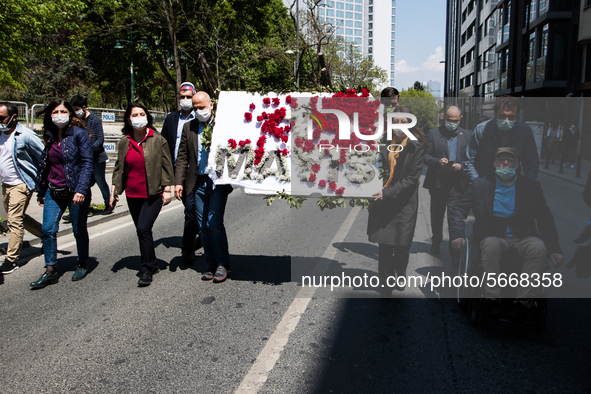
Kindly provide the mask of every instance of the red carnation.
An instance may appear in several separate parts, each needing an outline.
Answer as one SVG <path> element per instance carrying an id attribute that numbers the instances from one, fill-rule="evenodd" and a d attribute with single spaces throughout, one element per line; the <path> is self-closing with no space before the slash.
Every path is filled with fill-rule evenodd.
<path id="1" fill-rule="evenodd" d="M 286 135 L 285 135 L 281 136 L 281 138 L 282 142 L 287 143 L 288 141 L 288 136 Z"/>
<path id="2" fill-rule="evenodd" d="M 292 97 L 289 95 L 288 95 L 285 100 L 286 104 L 291 104 L 292 100 Z"/>
<path id="3" fill-rule="evenodd" d="M 258 115 L 260 116 L 257 116 L 257 120 L 258 122 L 262 122 L 264 120 L 262 115 Z"/>
<path id="4" fill-rule="evenodd" d="M 326 187 L 326 182 L 325 180 L 321 180 L 318 182 L 318 186 L 321 188 L 322 188 Z"/>
<path id="5" fill-rule="evenodd" d="M 235 149 L 237 145 L 236 141 L 233 139 L 229 139 L 228 141 L 228 145 L 231 146 L 232 149 Z"/>
<path id="6" fill-rule="evenodd" d="M 295 140 L 295 144 L 296 146 L 301 148 L 302 147 L 304 143 L 304 139 L 300 137 L 297 137 Z"/>
<path id="7" fill-rule="evenodd" d="M 263 104 L 266 105 L 270 105 L 271 100 L 269 99 L 271 98 L 266 97 L 268 98 L 264 98 L 263 100 Z"/>
<path id="8" fill-rule="evenodd" d="M 275 106 L 281 105 L 280 104 L 280 99 L 277 97 L 272 99 L 274 107 Z"/>
<path id="9" fill-rule="evenodd" d="M 308 178 L 308 181 L 311 182 L 315 182 L 316 180 L 316 174 L 312 173 L 311 173 Z"/>
<path id="10" fill-rule="evenodd" d="M 251 103 L 249 107 L 251 111 L 255 109 L 256 107 L 254 103 Z"/>
<path id="11" fill-rule="evenodd" d="M 313 166 L 312 164 L 311 170 L 315 173 L 316 173 L 320 170 L 321 166 L 318 164 L 314 164 Z"/>
<path id="12" fill-rule="evenodd" d="M 337 186 L 336 182 L 332 181 L 328 184 L 328 186 L 330 190 L 335 191 L 337 187 Z"/>
<path id="13" fill-rule="evenodd" d="M 245 142 L 245 144 L 251 144 L 251 140 L 249 139 L 247 139 L 243 142 Z"/>
<path id="14" fill-rule="evenodd" d="M 246 112 L 244 115 L 245 120 L 248 122 L 252 121 L 252 114 L 250 112 Z"/>
<path id="15" fill-rule="evenodd" d="M 335 191 L 335 194 L 340 196 L 343 195 L 345 188 L 343 187 L 340 188 Z"/>

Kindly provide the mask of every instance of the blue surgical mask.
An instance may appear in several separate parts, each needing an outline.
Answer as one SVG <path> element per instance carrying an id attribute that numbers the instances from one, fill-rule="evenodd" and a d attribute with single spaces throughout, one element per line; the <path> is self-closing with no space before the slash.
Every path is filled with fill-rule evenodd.
<path id="1" fill-rule="evenodd" d="M 500 179 L 505 180 L 510 180 L 514 178 L 515 178 L 516 174 L 515 168 L 509 168 L 497 167 L 496 170 L 496 174 Z"/>
<path id="2" fill-rule="evenodd" d="M 497 124 L 498 128 L 502 131 L 508 131 L 512 129 L 514 127 L 515 121 L 503 120 L 501 120 L 497 119 Z"/>
<path id="3" fill-rule="evenodd" d="M 450 131 L 451 132 L 456 132 L 457 130 L 459 125 L 457 123 L 447 122 L 446 120 L 445 125 L 446 129 Z"/>

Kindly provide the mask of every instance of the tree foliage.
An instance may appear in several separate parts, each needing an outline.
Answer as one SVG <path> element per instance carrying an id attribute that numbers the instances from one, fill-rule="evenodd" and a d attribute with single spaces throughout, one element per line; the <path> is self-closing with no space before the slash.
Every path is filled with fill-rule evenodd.
<path id="1" fill-rule="evenodd" d="M 416 90 L 412 88 L 400 91 L 400 98 L 399 100 L 400 106 L 404 106 L 409 108 L 412 114 L 416 116 L 418 121 L 418 125 L 423 127 L 430 128 L 437 127 L 438 108 L 436 98 L 429 92 L 425 90 Z"/>

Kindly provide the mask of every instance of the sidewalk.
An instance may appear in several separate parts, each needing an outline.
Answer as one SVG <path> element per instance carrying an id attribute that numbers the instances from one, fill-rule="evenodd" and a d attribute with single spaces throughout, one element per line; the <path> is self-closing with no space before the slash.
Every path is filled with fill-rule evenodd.
<path id="1" fill-rule="evenodd" d="M 545 170 L 545 160 L 540 160 L 540 172 L 569 182 L 584 187 L 587 181 L 588 175 L 591 168 L 591 162 L 581 160 L 581 165 L 580 178 L 576 177 L 577 168 L 571 168 L 570 165 L 565 164 L 563 168 L 563 173 L 559 173 L 559 163 L 557 160 L 555 164 L 549 164 L 549 168 Z"/>
<path id="2" fill-rule="evenodd" d="M 90 227 L 116 219 L 127 215 L 129 213 L 125 197 L 123 195 L 119 200 L 113 213 L 109 215 L 98 215 L 89 216 L 88 221 L 88 227 Z M 38 205 L 36 198 L 37 194 L 34 193 L 26 213 L 42 224 L 43 214 L 43 208 Z M 29 246 L 41 245 L 41 240 L 26 231 L 24 237 L 23 249 Z M 99 187 L 95 184 L 92 188 L 91 192 L 92 196 L 91 203 L 100 204 L 104 203 Z M 72 232 L 72 228 L 71 224 L 67 224 L 61 219 L 59 227 L 58 237 Z M 8 242 L 8 234 L 0 236 L 0 255 L 6 254 L 6 249 Z M 106 172 L 106 178 L 107 184 L 111 187 L 112 172 Z"/>

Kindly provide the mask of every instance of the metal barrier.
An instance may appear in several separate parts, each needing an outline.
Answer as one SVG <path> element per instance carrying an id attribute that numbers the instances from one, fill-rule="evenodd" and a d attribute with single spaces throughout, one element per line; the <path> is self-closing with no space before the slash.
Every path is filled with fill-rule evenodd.
<path id="1" fill-rule="evenodd" d="M 8 102 L 16 105 L 18 109 L 18 118 L 21 119 L 25 118 L 25 120 L 24 124 L 28 126 L 29 120 L 29 113 L 28 104 L 24 102 L 22 102 L 8 101 Z"/>
<path id="2" fill-rule="evenodd" d="M 87 109 L 99 117 L 103 123 L 103 127 L 111 125 L 113 130 L 123 126 L 123 119 L 125 110 L 90 107 Z M 27 123 L 29 128 L 36 130 L 42 129 L 43 119 L 36 116 L 39 111 L 46 107 L 46 104 L 34 104 L 31 108 L 31 123 L 28 122 L 28 114 L 27 117 Z M 154 126 L 160 130 L 163 124 L 166 114 L 165 112 L 159 111 L 154 111 L 150 110 L 150 112 L 154 118 Z"/>

